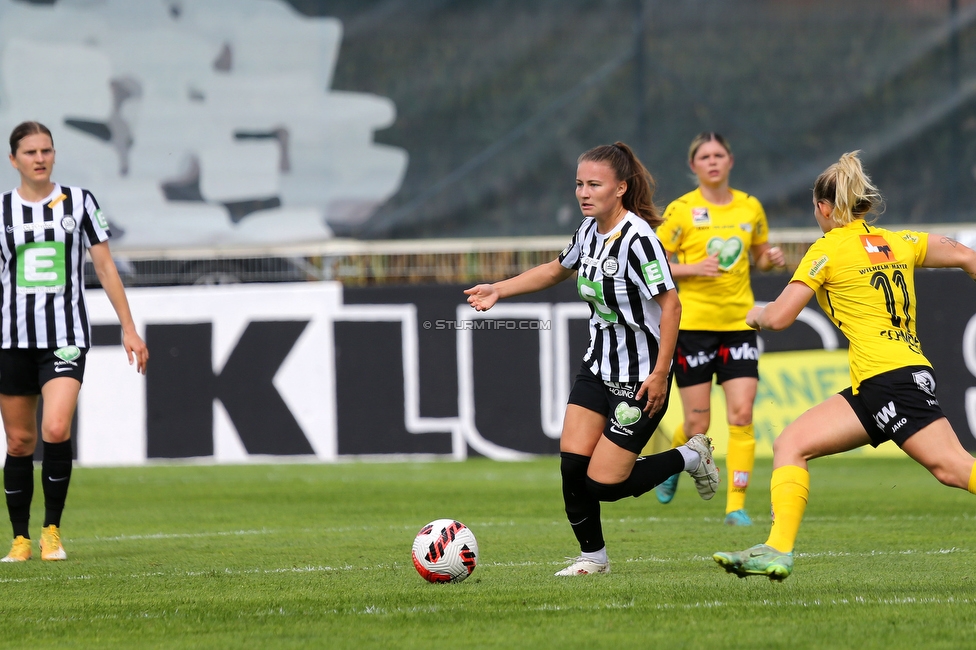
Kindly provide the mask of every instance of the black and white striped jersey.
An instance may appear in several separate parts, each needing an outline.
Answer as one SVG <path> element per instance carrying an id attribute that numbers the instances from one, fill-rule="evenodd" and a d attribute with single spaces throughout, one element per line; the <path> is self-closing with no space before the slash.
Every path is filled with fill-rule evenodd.
<path id="1" fill-rule="evenodd" d="M 24 201 L 15 189 L 5 193 L 0 201 L 0 221 L 4 230 L 0 241 L 0 348 L 58 348 L 71 345 L 86 348 L 90 346 L 90 328 L 84 296 L 84 267 L 87 248 L 108 240 L 110 233 L 94 196 L 87 190 L 55 184 L 54 192 L 42 201 L 34 203 Z"/>
<path id="2" fill-rule="evenodd" d="M 563 267 L 577 270 L 577 286 L 580 297 L 591 305 L 590 345 L 584 357 L 584 364 L 605 381 L 628 383 L 640 383 L 652 372 L 659 350 L 661 309 L 653 297 L 675 287 L 666 254 L 656 234 L 646 221 L 629 212 L 608 234 L 598 234 L 596 219 L 585 218 L 570 243 L 558 257 Z"/>

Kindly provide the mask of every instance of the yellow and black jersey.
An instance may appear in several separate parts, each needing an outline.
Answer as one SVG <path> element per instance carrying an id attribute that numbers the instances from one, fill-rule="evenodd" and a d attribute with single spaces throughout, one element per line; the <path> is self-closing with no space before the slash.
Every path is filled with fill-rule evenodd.
<path id="1" fill-rule="evenodd" d="M 677 280 L 682 305 L 681 330 L 736 331 L 749 329 L 745 322 L 746 313 L 755 304 L 750 282 L 750 247 L 768 242 L 768 228 L 766 216 L 759 201 L 746 193 L 732 189 L 733 201 L 724 205 L 715 205 L 705 200 L 699 188 L 669 204 L 664 216 L 665 222 L 656 230 L 669 256 L 675 256 L 679 264 L 697 264 L 710 255 L 718 253 L 720 277 L 685 277 Z"/>
<path id="2" fill-rule="evenodd" d="M 849 358 L 852 386 L 856 394 L 861 382 L 878 374 L 906 366 L 931 365 L 924 356 L 916 332 L 916 307 L 913 269 L 924 261 L 927 251 L 928 233 L 909 231 L 895 232 L 870 226 L 860 218 L 849 225 L 835 227 L 814 243 L 803 258 L 791 281 L 804 283 L 815 291 L 820 306 L 850 341 Z"/>

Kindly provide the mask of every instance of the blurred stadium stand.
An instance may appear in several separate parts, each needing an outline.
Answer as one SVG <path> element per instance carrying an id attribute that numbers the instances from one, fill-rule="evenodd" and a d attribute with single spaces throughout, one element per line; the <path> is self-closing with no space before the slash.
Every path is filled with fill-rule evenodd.
<path id="1" fill-rule="evenodd" d="M 867 167 L 888 201 L 881 223 L 964 231 L 976 218 L 976 0 L 738 0 L 734 2 L 695 0 L 267 0 L 288 3 L 305 16 L 332 16 L 342 21 L 342 41 L 332 88 L 391 98 L 398 114 L 392 126 L 376 133 L 376 141 L 408 151 L 409 163 L 401 189 L 361 225 L 335 228 L 336 240 L 301 248 L 225 251 L 139 252 L 119 260 L 129 285 L 217 282 L 337 279 L 349 284 L 412 282 L 461 282 L 497 279 L 551 258 L 562 248 L 579 219 L 572 188 L 577 155 L 596 144 L 622 140 L 633 145 L 658 181 L 658 203 L 662 205 L 695 187 L 684 160 L 688 143 L 699 130 L 718 130 L 729 138 L 737 155 L 732 185 L 757 196 L 765 206 L 776 241 L 783 243 L 793 264 L 813 237 L 809 190 L 817 173 L 846 151 L 861 149 Z"/>
<path id="2" fill-rule="evenodd" d="M 591 146 L 620 139 L 633 144 L 658 181 L 658 199 L 662 205 L 694 187 L 684 161 L 688 143 L 697 131 L 718 130 L 731 140 L 737 159 L 732 185 L 757 196 L 765 204 L 772 227 L 812 227 L 809 192 L 816 174 L 847 150 L 862 149 L 867 167 L 887 197 L 886 222 L 915 224 L 974 221 L 976 198 L 976 3 L 965 0 L 738 0 L 732 3 L 703 0 L 537 0 L 324 2 L 290 0 L 305 12 L 326 12 L 342 19 L 345 30 L 334 87 L 375 93 L 393 99 L 400 115 L 392 127 L 377 134 L 378 140 L 407 149 L 411 161 L 402 190 L 375 214 L 358 236 L 384 238 L 542 235 L 570 232 L 577 219 L 572 189 L 577 155 Z"/>

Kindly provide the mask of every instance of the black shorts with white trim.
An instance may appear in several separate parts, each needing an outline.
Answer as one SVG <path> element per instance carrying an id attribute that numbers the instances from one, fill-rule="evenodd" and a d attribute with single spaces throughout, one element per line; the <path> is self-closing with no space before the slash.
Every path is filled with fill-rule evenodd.
<path id="1" fill-rule="evenodd" d="M 87 349 L 74 346 L 67 346 L 55 349 L 33 348 L 23 348 L 0 349 L 0 394 L 9 395 L 39 395 L 44 384 L 53 379 L 63 377 L 70 377 L 81 383 L 84 377 Z"/>
<path id="2" fill-rule="evenodd" d="M 889 371 L 861 381 L 857 395 L 850 386 L 840 393 L 850 405 L 871 439 L 873 448 L 890 439 L 901 447 L 908 438 L 933 422 L 945 417 L 936 395 L 936 382 L 933 368 L 926 366 L 910 366 Z"/>
<path id="3" fill-rule="evenodd" d="M 721 384 L 728 380 L 743 377 L 758 378 L 758 338 L 756 330 L 726 331 L 680 330 L 678 336 L 675 357 L 675 375 L 677 386 L 681 388 L 711 382 L 714 374 L 717 383 Z"/>
<path id="4" fill-rule="evenodd" d="M 669 401 L 671 386 L 671 377 L 668 378 L 665 402 L 657 412 L 649 416 L 643 410 L 647 403 L 646 396 L 637 401 L 635 396 L 640 387 L 640 383 L 605 382 L 584 366 L 578 373 L 569 397 L 568 403 L 577 405 L 604 416 L 607 420 L 603 435 L 619 447 L 637 454 L 641 453 L 666 413 Z"/>

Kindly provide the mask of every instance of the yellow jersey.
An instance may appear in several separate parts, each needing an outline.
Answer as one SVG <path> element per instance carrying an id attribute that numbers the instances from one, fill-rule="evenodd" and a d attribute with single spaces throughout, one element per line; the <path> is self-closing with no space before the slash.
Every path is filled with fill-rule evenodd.
<path id="1" fill-rule="evenodd" d="M 732 189 L 733 201 L 724 205 L 715 205 L 705 200 L 700 190 L 696 189 L 673 201 L 666 209 L 663 223 L 657 228 L 657 233 L 670 258 L 676 256 L 678 264 L 696 264 L 712 254 L 718 253 L 719 277 L 685 277 L 676 279 L 682 306 L 680 330 L 737 331 L 750 329 L 745 322 L 746 315 L 754 303 L 750 280 L 750 247 L 768 242 L 768 224 L 763 208 L 757 199 L 743 192 Z"/>
<path id="2" fill-rule="evenodd" d="M 916 332 L 916 307 L 913 270 L 924 261 L 927 252 L 928 234 L 914 231 L 891 231 L 870 226 L 861 218 L 847 225 L 835 227 L 814 243 L 804 256 L 791 281 L 804 283 L 816 292 L 818 304 L 850 341 L 849 358 L 852 387 L 856 394 L 861 381 L 885 372 L 911 365 L 931 365 L 924 356 Z"/>

